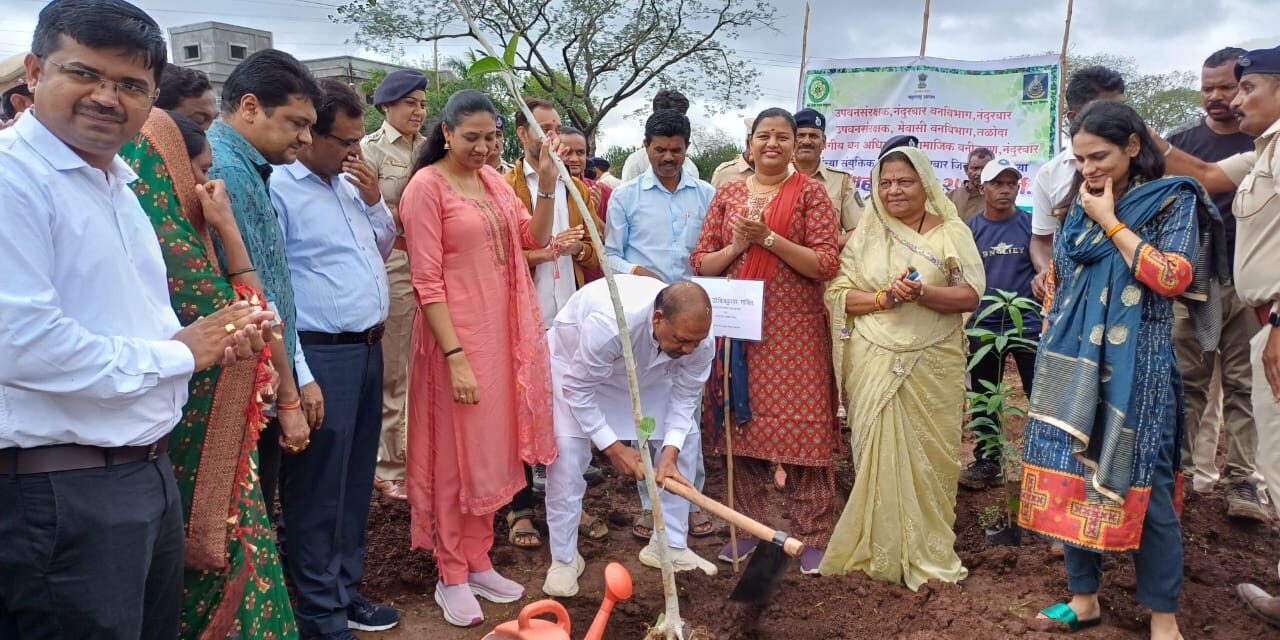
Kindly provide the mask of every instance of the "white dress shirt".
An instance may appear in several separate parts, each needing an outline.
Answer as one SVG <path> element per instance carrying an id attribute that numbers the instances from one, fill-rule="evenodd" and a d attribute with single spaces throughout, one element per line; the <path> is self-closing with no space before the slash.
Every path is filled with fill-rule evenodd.
<path id="1" fill-rule="evenodd" d="M 293 288 L 298 330 L 329 333 L 362 332 L 386 321 L 389 309 L 389 288 L 385 264 L 396 239 L 396 226 L 384 199 L 369 207 L 361 200 L 358 189 L 342 175 L 334 176 L 327 183 L 298 160 L 290 164 L 276 167 L 269 185 L 271 198 L 278 213 Z"/>
<path id="2" fill-rule="evenodd" d="M 544 321 L 548 324 L 576 291 L 576 280 L 573 257 L 568 255 L 562 255 L 553 260 L 536 265 L 533 270 L 533 279 Z M 556 185 L 553 218 L 551 232 L 553 237 L 569 228 L 568 194 L 564 183 L 557 179 Z M 539 197 L 538 175 L 534 165 L 527 161 L 521 163 L 532 199 L 531 204 L 536 208 Z"/>
<path id="3" fill-rule="evenodd" d="M 166 271 L 155 230 L 128 184 L 138 178 L 117 155 L 107 172 L 91 167 L 30 113 L 0 135 L 0 200 L 6 212 L 0 230 L 0 387 L 0 448 L 71 444 L 107 447 L 149 445 L 168 433 L 181 417 L 195 363 L 190 349 L 171 338 L 182 328 L 170 304 Z"/>
<path id="4" fill-rule="evenodd" d="M 1033 187 L 1032 233 L 1036 235 L 1054 235 L 1060 226 L 1059 220 L 1053 216 L 1053 211 L 1071 192 L 1077 170 L 1077 163 L 1069 141 L 1060 153 L 1043 165 L 1037 173 Z"/>
<path id="5" fill-rule="evenodd" d="M 618 440 L 637 440 L 622 345 L 606 281 L 602 279 L 585 285 L 559 314 L 548 332 L 552 374 L 554 425 L 556 437 L 590 438 L 601 451 Z M 643 412 L 656 420 L 655 440 L 660 438 L 664 446 L 682 447 L 688 434 L 699 429 L 693 418 L 704 384 L 709 375 L 714 352 L 714 340 L 708 335 L 691 354 L 673 360 L 660 350 L 655 338 L 652 320 L 655 297 L 666 285 L 655 278 L 621 274 L 615 277 L 625 314 L 633 351 Z"/>

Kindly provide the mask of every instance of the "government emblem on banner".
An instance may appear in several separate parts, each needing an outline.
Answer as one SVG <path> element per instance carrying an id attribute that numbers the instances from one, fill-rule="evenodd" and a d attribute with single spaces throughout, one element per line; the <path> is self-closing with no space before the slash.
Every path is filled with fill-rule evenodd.
<path id="1" fill-rule="evenodd" d="M 830 98 L 831 92 L 831 86 L 829 81 L 823 76 L 815 76 L 809 83 L 807 92 L 810 104 L 820 104 L 824 103 Z"/>
<path id="2" fill-rule="evenodd" d="M 1032 72 L 1023 74 L 1023 91 L 1022 102 L 1032 102 L 1046 99 L 1048 94 L 1049 74 L 1045 72 Z"/>

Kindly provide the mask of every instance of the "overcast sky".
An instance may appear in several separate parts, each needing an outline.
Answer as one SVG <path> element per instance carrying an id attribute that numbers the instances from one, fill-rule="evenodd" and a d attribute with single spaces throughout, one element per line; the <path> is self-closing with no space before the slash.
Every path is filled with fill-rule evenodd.
<path id="1" fill-rule="evenodd" d="M 1198 70 L 1204 57 L 1220 47 L 1234 45 L 1250 49 L 1280 45 L 1280 5 L 1274 0 L 1076 0 L 1068 54 L 1113 53 L 1133 57 L 1143 72 Z M 1063 34 L 1066 0 L 933 0 L 927 55 L 972 60 L 994 59 L 1059 51 Z M 327 19 L 341 0 L 220 0 L 199 4 L 220 9 L 207 12 L 190 0 L 144 0 L 135 3 L 150 13 L 163 28 L 213 20 L 273 31 L 275 46 L 303 58 L 348 55 L 385 59 L 354 44 L 354 28 Z M 924 0 L 819 0 L 811 3 L 809 58 L 842 58 L 908 56 L 918 53 Z M 804 3 L 796 0 L 772 0 L 778 11 L 777 30 L 749 33 L 735 43 L 739 55 L 759 68 L 761 97 L 742 112 L 709 116 L 696 100 L 690 114 L 696 128 L 715 126 L 736 137 L 743 134 L 742 117 L 772 105 L 793 108 L 800 69 Z M 0 57 L 28 49 L 38 13 L 47 0 L 0 0 Z M 641 97 L 612 113 L 603 126 L 600 148 L 639 144 L 643 121 L 623 117 L 648 102 Z M 429 44 L 406 47 L 408 61 L 428 59 L 432 53 Z M 469 45 L 452 40 L 441 45 L 442 56 L 462 54 Z"/>

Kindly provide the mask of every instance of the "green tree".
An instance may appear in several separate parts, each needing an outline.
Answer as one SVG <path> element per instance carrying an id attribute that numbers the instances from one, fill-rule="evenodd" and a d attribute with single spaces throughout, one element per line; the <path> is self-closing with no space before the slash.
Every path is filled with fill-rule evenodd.
<path id="1" fill-rule="evenodd" d="M 616 177 L 621 177 L 623 167 L 627 159 L 631 154 L 640 149 L 640 146 L 629 146 L 625 147 L 613 146 L 603 155 L 610 164 L 610 173 Z"/>
<path id="2" fill-rule="evenodd" d="M 706 129 L 699 129 L 694 132 L 692 148 L 690 152 L 690 158 L 697 168 L 702 179 L 709 181 L 717 167 L 724 162 L 735 159 L 741 153 L 743 142 L 730 135 L 722 129 L 717 127 Z"/>
<path id="3" fill-rule="evenodd" d="M 1103 65 L 1120 73 L 1126 81 L 1126 103 L 1133 107 L 1147 123 L 1158 131 L 1167 132 L 1186 124 L 1202 114 L 1198 75 L 1190 71 L 1176 71 L 1160 74 L 1145 74 L 1140 72 L 1134 58 L 1106 53 L 1068 57 L 1067 66 L 1068 79 L 1079 69 L 1095 65 Z"/>
<path id="4" fill-rule="evenodd" d="M 767 0 L 463 0 L 489 39 L 504 44 L 517 34 L 519 43 L 514 68 L 531 88 L 554 101 L 568 123 L 584 131 L 591 141 L 604 117 L 623 102 L 655 85 L 684 90 L 688 95 L 702 97 L 718 109 L 741 108 L 757 95 L 755 68 L 735 54 L 731 43 L 746 30 L 772 27 L 776 12 Z M 451 0 L 354 0 L 339 8 L 333 19 L 357 25 L 359 42 L 381 52 L 396 52 L 402 42 L 424 43 L 450 39 L 474 39 Z"/>

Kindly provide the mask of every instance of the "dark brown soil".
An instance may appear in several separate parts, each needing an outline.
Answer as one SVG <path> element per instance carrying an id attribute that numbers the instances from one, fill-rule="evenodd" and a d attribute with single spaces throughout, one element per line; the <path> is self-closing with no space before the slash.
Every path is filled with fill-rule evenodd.
<path id="1" fill-rule="evenodd" d="M 789 638 L 1048 638 L 1054 636 L 1029 630 L 1027 622 L 1039 609 L 1066 595 L 1066 580 L 1061 560 L 1052 556 L 1048 544 L 1028 537 L 1023 547 L 988 549 L 977 516 L 990 506 L 1003 504 L 999 491 L 973 492 L 961 489 L 957 505 L 957 550 L 971 575 L 960 585 L 929 583 L 915 593 L 901 586 L 874 582 L 861 573 L 832 579 L 802 575 L 792 560 L 770 605 L 750 611 L 727 600 L 737 578 L 723 562 L 716 577 L 690 572 L 678 574 L 681 614 L 689 623 L 707 627 L 715 639 Z M 1280 538 L 1275 526 L 1244 526 L 1227 520 L 1221 490 L 1207 496 L 1189 494 L 1183 512 L 1185 575 L 1179 620 L 1185 637 L 1242 640 L 1280 637 L 1280 633 L 1252 615 L 1234 593 L 1235 583 L 1250 580 L 1274 592 L 1280 591 L 1276 570 Z M 406 611 L 402 626 L 377 638 L 477 639 L 500 622 L 516 619 L 520 608 L 541 597 L 540 586 L 550 558 L 546 549 L 528 553 L 507 544 L 505 520 L 498 518 L 493 560 L 500 571 L 527 586 L 527 597 L 519 603 L 502 606 L 483 603 L 487 620 L 480 628 L 458 629 L 445 623 L 432 599 L 436 575 L 429 553 L 409 550 L 409 517 L 406 503 L 393 503 L 379 496 L 371 511 L 364 591 L 371 598 L 395 603 Z M 659 571 L 641 566 L 635 556 L 644 544 L 629 532 L 630 517 L 639 509 L 633 482 L 610 475 L 605 483 L 588 491 L 587 510 L 608 520 L 612 530 L 604 541 L 582 541 L 579 548 L 589 564 L 578 596 L 564 601 L 573 622 L 575 638 L 580 638 L 592 621 L 603 593 L 602 574 L 607 561 L 620 561 L 631 571 L 635 584 L 635 597 L 616 606 L 605 639 L 641 639 L 663 609 Z M 1078 634 L 1081 638 L 1129 640 L 1148 637 L 1146 616 L 1134 598 L 1136 582 L 1130 559 L 1117 556 L 1106 559 L 1103 589 L 1104 625 Z M 722 460 L 708 457 L 707 494 L 721 499 L 726 480 Z M 713 536 L 692 541 L 695 551 L 711 560 L 728 537 L 724 527 Z M 841 486 L 848 488 L 853 478 L 846 461 L 840 473 Z M 1020 424 L 1010 430 L 1020 438 Z"/>

